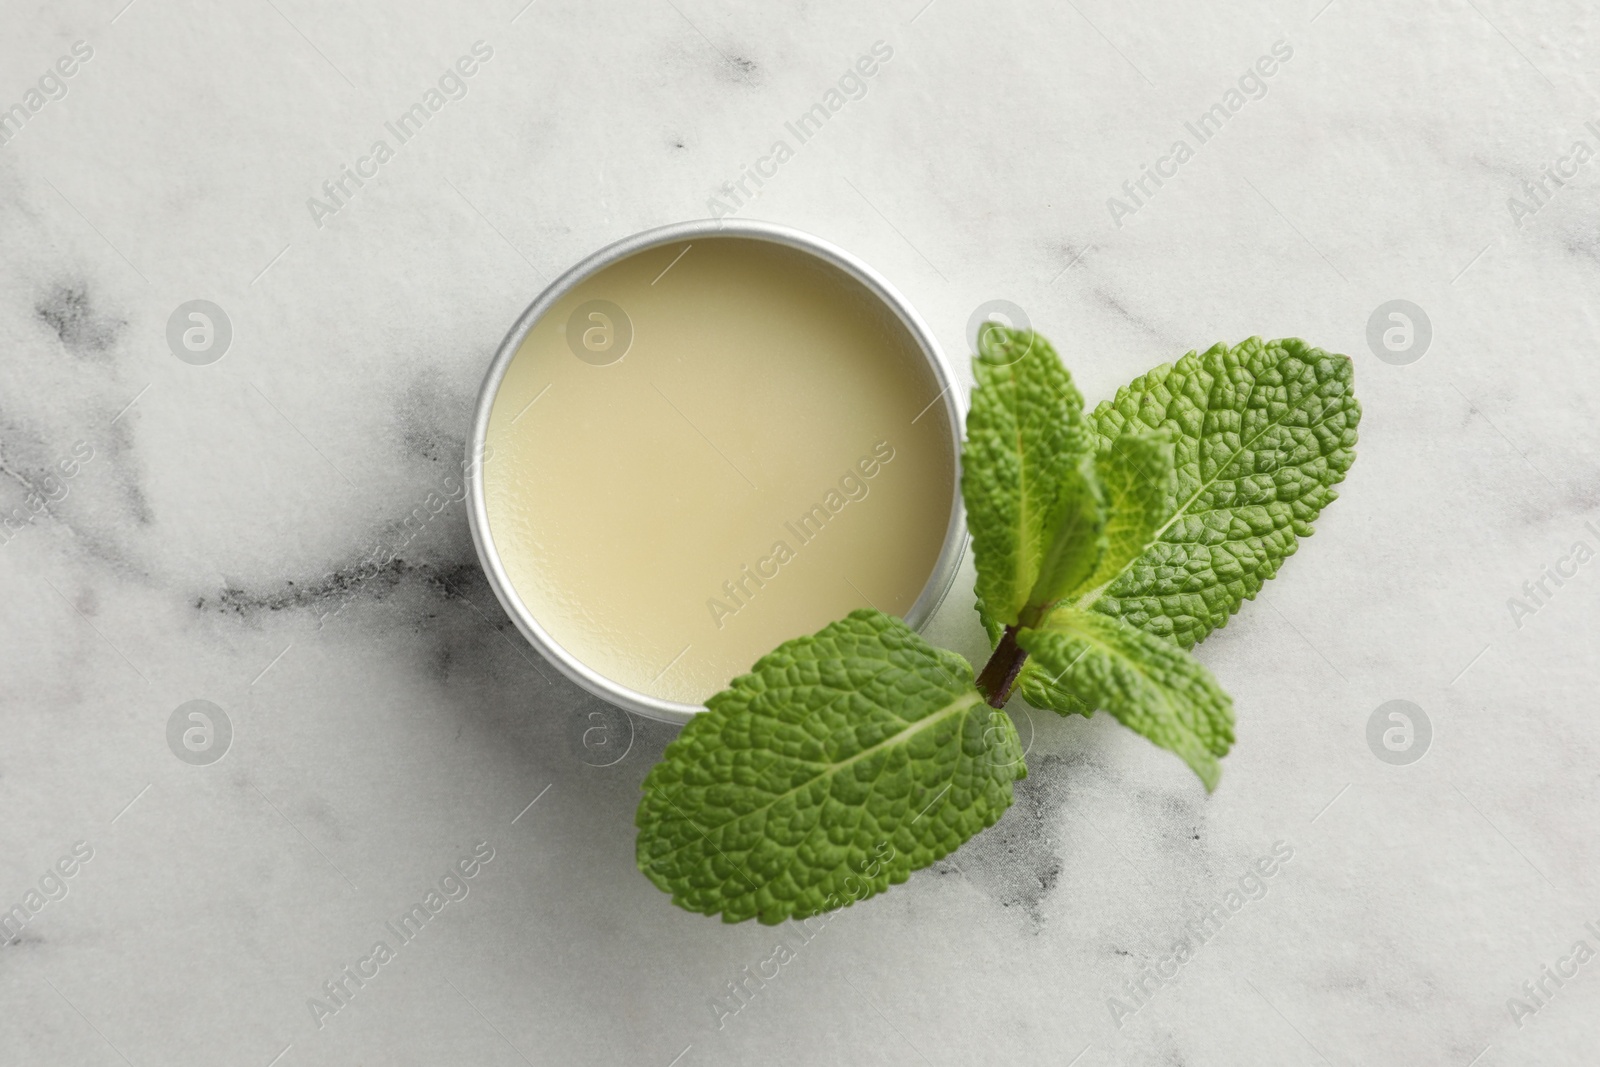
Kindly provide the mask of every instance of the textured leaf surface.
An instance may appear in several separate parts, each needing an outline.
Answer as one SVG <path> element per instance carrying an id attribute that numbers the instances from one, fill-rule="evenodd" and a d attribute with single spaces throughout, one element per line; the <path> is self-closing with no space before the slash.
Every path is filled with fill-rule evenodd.
<path id="1" fill-rule="evenodd" d="M 1178 755 L 1197 773 L 1209 791 L 1221 780 L 1218 758 L 1226 754 L 1233 741 L 1232 701 L 1205 667 L 1173 643 L 1116 618 L 1099 613 L 1062 609 L 1052 614 L 1047 629 L 1019 631 L 1018 642 L 1037 662 L 1038 668 L 1065 690 L 1090 706 L 1106 710 L 1125 725 Z"/>
<path id="2" fill-rule="evenodd" d="M 1329 354 L 1295 338 L 1268 342 L 1253 338 L 1231 349 L 1221 345 L 1143 374 L 1096 409 L 1090 419 L 1103 452 L 1116 449 L 1129 435 L 1166 432 L 1175 446 L 1175 505 L 1161 527 L 1159 540 L 1136 559 L 1089 587 L 1074 604 L 1122 618 L 1188 649 L 1257 594 L 1312 528 L 1313 520 L 1337 495 L 1333 488 L 1352 464 L 1361 409 L 1353 393 L 1353 371 L 1348 357 Z"/>
<path id="3" fill-rule="evenodd" d="M 1097 472 L 1095 454 L 1086 451 L 1065 471 L 1052 526 L 1047 527 L 1045 544 L 1038 577 L 1027 599 L 1028 607 L 1047 608 L 1084 584 L 1096 569 L 1107 545 L 1105 503 Z"/>
<path id="4" fill-rule="evenodd" d="M 1097 709 L 1063 686 L 1063 680 L 1056 677 L 1053 672 L 1043 669 L 1038 657 L 1031 657 L 1024 665 L 1014 685 L 1013 692 L 1020 695 L 1031 706 L 1046 710 L 1053 710 L 1062 715 L 1075 714 L 1091 717 Z"/>
<path id="5" fill-rule="evenodd" d="M 1014 624 L 1039 578 L 1055 532 L 1078 501 L 1072 493 L 1074 470 L 1095 450 L 1078 391 L 1053 348 L 1036 334 L 993 326 L 980 331 L 980 354 L 973 364 L 978 385 L 973 395 L 962 459 L 962 484 L 977 576 L 977 592 L 983 613 L 1004 625 Z M 1063 557 L 1056 562 L 1063 567 L 1076 561 Z"/>
<path id="6" fill-rule="evenodd" d="M 1127 433 L 1107 444 L 1096 456 L 1096 470 L 1109 508 L 1105 532 L 1106 547 L 1086 584 L 1089 589 L 1108 584 L 1143 555 L 1158 538 L 1161 528 L 1175 508 L 1175 450 L 1167 435 Z"/>
<path id="7" fill-rule="evenodd" d="M 873 895 L 951 852 L 972 835 L 997 821 L 1012 801 L 1012 781 L 1026 774 L 1020 743 L 1008 716 L 984 705 L 965 659 L 928 644 L 896 618 L 863 609 L 809 637 L 786 642 L 708 702 L 708 710 L 689 723 L 647 777 L 636 817 L 638 867 L 682 907 L 733 922 L 755 917 L 766 923 L 815 914 Z"/>
<path id="8" fill-rule="evenodd" d="M 1165 434 L 1127 434 L 1117 439 L 1098 453 L 1095 460 L 1109 515 L 1105 528 L 1105 549 L 1086 585 L 1090 588 L 1106 584 L 1147 550 L 1174 506 L 1174 448 Z M 1095 709 L 1057 682 L 1050 672 L 1042 669 L 1037 658 L 1026 661 L 1016 683 L 1016 691 L 1031 705 L 1065 714 L 1091 715 Z M 993 647 L 999 640 L 1001 629 L 984 620 Z"/>

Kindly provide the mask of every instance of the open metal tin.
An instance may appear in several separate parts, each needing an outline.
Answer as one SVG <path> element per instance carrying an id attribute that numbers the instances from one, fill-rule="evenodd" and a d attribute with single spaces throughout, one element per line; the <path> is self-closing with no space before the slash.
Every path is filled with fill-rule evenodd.
<path id="1" fill-rule="evenodd" d="M 967 539 L 964 511 L 959 489 L 959 448 L 964 417 L 964 395 L 927 325 L 899 292 L 875 270 L 845 250 L 804 232 L 771 223 L 733 220 L 700 220 L 669 225 L 635 234 L 595 252 L 557 278 L 522 313 L 498 348 L 481 388 L 469 437 L 466 469 L 469 521 L 479 559 L 497 599 L 529 643 L 569 679 L 593 694 L 632 713 L 669 723 L 684 724 L 705 707 L 658 698 L 623 685 L 592 668 L 555 641 L 519 596 L 504 567 L 488 519 L 482 466 L 491 414 L 502 380 L 532 328 L 572 289 L 596 273 L 628 257 L 659 246 L 698 239 L 739 238 L 775 243 L 807 254 L 846 273 L 893 312 L 922 353 L 941 391 L 933 403 L 942 408 L 957 472 L 949 505 L 949 519 L 941 550 L 921 592 L 904 617 L 907 625 L 920 630 L 932 617 L 954 580 Z"/>

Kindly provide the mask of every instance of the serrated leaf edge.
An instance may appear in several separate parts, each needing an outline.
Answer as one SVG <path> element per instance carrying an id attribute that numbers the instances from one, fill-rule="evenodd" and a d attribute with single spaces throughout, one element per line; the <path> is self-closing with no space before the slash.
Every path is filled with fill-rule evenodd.
<path id="1" fill-rule="evenodd" d="M 1150 682 L 1149 689 L 1164 705 L 1174 720 L 1181 722 L 1182 718 L 1167 695 L 1169 687 L 1165 682 L 1149 673 L 1145 662 L 1129 655 L 1096 637 L 1091 631 L 1082 628 L 1062 629 L 1056 632 L 1071 634 L 1108 657 L 1129 664 Z M 1220 784 L 1221 773 L 1220 756 L 1225 755 L 1231 747 L 1232 738 L 1230 729 L 1228 739 L 1229 743 L 1220 755 L 1204 738 L 1194 735 L 1197 745 L 1196 760 L 1192 761 L 1181 752 L 1159 745 L 1176 755 L 1197 774 L 1209 794 Z M 1217 684 L 1217 688 L 1231 719 L 1232 709 L 1232 697 Z M 1024 629 L 1019 635 L 1019 643 L 1025 643 L 1029 634 L 1046 632 L 1050 627 Z M 1210 671 L 1196 660 L 1196 664 L 1209 676 Z M 1058 673 L 1053 684 L 1058 684 L 1063 671 Z M 1115 718 L 1115 713 L 1105 709 L 1095 709 L 1104 710 Z"/>
<path id="2" fill-rule="evenodd" d="M 1173 513 L 1157 530 L 1149 543 L 1153 544 L 1161 540 L 1169 529 L 1188 514 L 1189 509 L 1231 469 L 1236 461 L 1250 449 L 1268 432 L 1281 426 L 1295 409 L 1290 408 L 1283 416 L 1270 422 L 1249 440 L 1234 450 L 1226 461 L 1218 466 L 1209 478 L 1202 482 L 1190 497 L 1176 508 Z M 1077 610 L 1088 610 L 1103 597 L 1110 588 L 1137 563 L 1142 556 L 1137 556 L 1104 583 L 1081 594 L 1071 606 Z M 1305 429 L 1314 429 L 1345 413 L 1342 409 L 1337 409 L 1324 418 L 1307 425 Z M 1327 353 L 1328 358 L 1349 363 L 1349 357 L 1333 353 Z M 1253 594 L 1245 599 L 1254 599 Z"/>

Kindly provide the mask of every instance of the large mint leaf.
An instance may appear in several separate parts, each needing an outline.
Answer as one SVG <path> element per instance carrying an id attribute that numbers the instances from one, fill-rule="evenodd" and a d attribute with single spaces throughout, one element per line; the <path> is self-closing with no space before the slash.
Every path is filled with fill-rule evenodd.
<path id="1" fill-rule="evenodd" d="M 1093 455 L 1094 441 L 1082 412 L 1082 398 L 1053 348 L 1039 335 L 990 325 L 980 331 L 980 353 L 973 363 L 978 386 L 973 395 L 962 458 L 962 484 L 977 576 L 976 590 L 982 614 L 1002 625 L 1015 624 L 1034 590 L 1048 557 L 1054 570 L 1069 577 L 1076 567 L 1088 572 L 1082 556 L 1099 551 L 1097 536 L 1064 545 L 1053 538 L 1086 499 L 1077 490 L 1085 456 Z"/>
<path id="2" fill-rule="evenodd" d="M 1186 652 L 1169 641 L 1108 615 L 1065 608 L 1051 614 L 1047 628 L 1020 630 L 1017 640 L 1045 674 L 1042 683 L 1055 685 L 1092 707 L 1103 709 L 1156 744 L 1175 752 L 1197 773 L 1209 792 L 1220 780 L 1219 758 L 1227 753 L 1233 740 L 1233 714 L 1231 700 L 1207 669 Z"/>
<path id="3" fill-rule="evenodd" d="M 1352 362 L 1294 339 L 1266 342 L 1254 337 L 1230 349 L 1221 344 L 1140 376 L 1095 410 L 1090 420 L 1104 452 L 1129 436 L 1164 430 L 1174 442 L 1176 467 L 1175 506 L 1159 530 L 1159 539 L 1146 552 L 1074 598 L 1075 605 L 1116 616 L 1188 648 L 1225 623 L 1245 599 L 1251 599 L 1313 530 L 1312 521 L 1337 495 L 1333 488 L 1352 464 L 1361 409 L 1354 396 Z"/>
<path id="4" fill-rule="evenodd" d="M 818 913 L 876 894 L 941 858 L 1000 817 L 1012 801 L 1012 781 L 1026 774 L 1021 747 L 1009 717 L 983 704 L 965 659 L 928 644 L 898 619 L 863 609 L 804 638 L 783 643 L 715 697 L 666 749 L 663 760 L 647 775 L 638 814 L 637 865 L 681 907 L 733 922 L 755 917 L 767 924 Z"/>

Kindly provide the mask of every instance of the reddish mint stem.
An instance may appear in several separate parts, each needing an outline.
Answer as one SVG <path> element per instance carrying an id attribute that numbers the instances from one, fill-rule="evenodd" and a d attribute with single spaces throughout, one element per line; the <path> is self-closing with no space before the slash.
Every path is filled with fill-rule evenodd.
<path id="1" fill-rule="evenodd" d="M 1029 653 L 1019 647 L 1016 640 L 1017 626 L 1007 626 L 998 645 L 978 676 L 976 684 L 990 706 L 998 709 L 1004 707 L 1017 677 Z"/>

